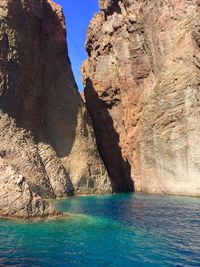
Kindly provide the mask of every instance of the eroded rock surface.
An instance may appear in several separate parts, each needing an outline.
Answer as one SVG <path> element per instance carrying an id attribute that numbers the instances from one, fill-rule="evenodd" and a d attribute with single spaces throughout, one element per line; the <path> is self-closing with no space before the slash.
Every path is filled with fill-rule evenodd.
<path id="1" fill-rule="evenodd" d="M 21 217 L 32 216 L 54 215 L 55 211 L 44 199 L 71 195 L 75 193 L 102 193 L 111 192 L 111 187 L 106 170 L 101 160 L 97 149 L 91 121 L 79 94 L 72 74 L 70 61 L 67 54 L 65 23 L 61 7 L 48 0 L 39 0 L 35 1 L 27 0 L 2 0 L 0 4 L 0 138 L 0 215 Z M 8 174 L 7 169 L 14 170 L 14 174 Z"/>
<path id="2" fill-rule="evenodd" d="M 86 48 L 89 56 L 83 66 L 83 78 L 85 85 L 85 95 L 87 106 L 92 117 L 99 148 L 117 191 L 128 191 L 133 189 L 133 184 L 136 191 L 143 191 L 147 192 L 199 196 L 200 192 L 200 101 L 200 7 L 200 0 L 181 0 L 177 1 L 165 0 L 105 0 L 99 1 L 101 11 L 96 15 L 90 24 L 87 35 Z"/>
<path id="3" fill-rule="evenodd" d="M 36 218 L 58 216 L 62 213 L 57 212 L 53 206 L 50 203 L 43 199 L 36 193 L 31 190 L 29 184 L 27 184 L 25 179 L 22 175 L 18 175 L 11 167 L 6 164 L 2 158 L 0 158 L 0 162 L 1 166 L 0 173 L 1 178 L 0 181 L 0 190 L 1 194 L 0 203 L 1 211 L 0 216 L 8 217 L 11 218 L 11 217 L 27 219 Z"/>

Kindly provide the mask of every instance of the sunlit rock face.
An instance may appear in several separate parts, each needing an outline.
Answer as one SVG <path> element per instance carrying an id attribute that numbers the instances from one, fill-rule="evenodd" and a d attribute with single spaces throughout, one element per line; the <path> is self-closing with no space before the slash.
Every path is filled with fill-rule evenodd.
<path id="1" fill-rule="evenodd" d="M 128 191 L 133 190 L 153 193 L 176 194 L 181 195 L 200 196 L 200 59 L 200 0 L 179 1 L 157 0 L 112 0 L 105 1 L 99 1 L 101 11 L 93 18 L 88 29 L 86 44 L 89 59 L 84 63 L 82 71 L 85 85 L 85 97 L 88 109 L 92 117 L 99 148 L 117 191 Z"/>
<path id="2" fill-rule="evenodd" d="M 61 7 L 51 1 L 43 0 L 32 1 L 28 0 L 1 0 L 0 5 L 0 215 L 20 217 L 41 216 L 49 216 L 55 213 L 54 209 L 49 208 L 50 204 L 46 203 L 42 198 L 51 198 L 84 193 L 90 194 L 111 192 L 111 187 L 107 173 L 98 152 L 90 118 L 78 92 L 72 72 L 70 61 L 67 54 L 65 22 Z"/>

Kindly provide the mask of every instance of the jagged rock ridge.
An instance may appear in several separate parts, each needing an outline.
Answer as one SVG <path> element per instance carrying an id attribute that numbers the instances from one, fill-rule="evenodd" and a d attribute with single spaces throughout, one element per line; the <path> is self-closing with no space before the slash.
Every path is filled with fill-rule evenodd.
<path id="1" fill-rule="evenodd" d="M 67 52 L 65 22 L 61 7 L 48 0 L 39 0 L 35 1 L 27 0 L 2 0 L 0 6 L 0 131 L 0 216 L 33 217 L 56 215 L 56 211 L 44 198 L 60 197 L 75 194 L 112 192 L 107 172 L 99 156 L 90 119 L 76 87 Z"/>
<path id="2" fill-rule="evenodd" d="M 185 1 L 155 0 L 101 0 L 99 2 L 101 11 L 92 20 L 88 29 L 86 44 L 88 58 L 83 66 L 83 78 L 85 85 L 85 97 L 88 109 L 92 117 L 99 148 L 117 191 L 132 190 L 158 193 L 200 196 L 200 190 L 200 104 L 200 23 L 200 0 L 194 0 Z"/>

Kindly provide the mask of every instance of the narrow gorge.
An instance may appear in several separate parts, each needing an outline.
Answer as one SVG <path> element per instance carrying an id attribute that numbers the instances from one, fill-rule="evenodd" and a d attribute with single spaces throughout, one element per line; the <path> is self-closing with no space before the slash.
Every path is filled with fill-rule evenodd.
<path id="1" fill-rule="evenodd" d="M 88 57 L 82 67 L 86 104 L 93 121 L 98 147 L 113 183 L 116 191 L 139 191 L 160 194 L 170 194 L 196 196 L 200 196 L 200 98 L 200 0 L 181 0 L 177 1 L 165 0 L 154 1 L 150 0 L 99 0 L 100 12 L 95 15 L 88 28 L 86 46 Z"/>
<path id="2" fill-rule="evenodd" d="M 134 267 L 200 267 L 200 47 L 200 0 L 89 0 L 85 1 L 55 0 L 0 0 L 0 267 Z"/>
<path id="3" fill-rule="evenodd" d="M 115 193 L 124 192 L 141 192 L 161 194 L 200 196 L 200 59 L 200 0 L 181 0 L 177 1 L 163 0 L 99 0 L 100 10 L 91 21 L 87 32 L 86 47 L 88 57 L 81 68 L 84 86 L 84 102 L 81 97 L 76 84 L 68 54 L 66 38 L 66 27 L 62 7 L 50 0 L 1 0 L 0 7 L 0 216 L 16 218 L 36 218 L 57 216 L 62 215 L 54 207 L 50 200 L 74 195 Z"/>

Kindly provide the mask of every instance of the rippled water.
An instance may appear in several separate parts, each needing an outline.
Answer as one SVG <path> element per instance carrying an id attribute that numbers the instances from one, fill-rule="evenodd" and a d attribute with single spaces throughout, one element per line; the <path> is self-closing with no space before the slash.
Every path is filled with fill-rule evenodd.
<path id="1" fill-rule="evenodd" d="M 73 213 L 70 218 L 47 222 L 33 223 L 17 222 L 5 220 L 0 220 L 0 266 L 42 266 L 48 267 L 55 266 L 106 266 L 120 267 L 133 266 L 200 266 L 200 199 L 196 198 L 173 197 L 163 196 L 165 197 L 140 194 L 121 194 L 121 195 L 90 197 L 78 197 L 67 200 L 61 200 L 56 203 L 61 210 Z"/>

